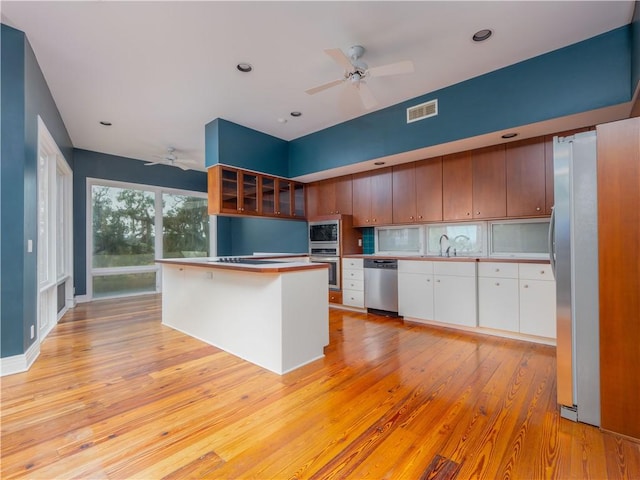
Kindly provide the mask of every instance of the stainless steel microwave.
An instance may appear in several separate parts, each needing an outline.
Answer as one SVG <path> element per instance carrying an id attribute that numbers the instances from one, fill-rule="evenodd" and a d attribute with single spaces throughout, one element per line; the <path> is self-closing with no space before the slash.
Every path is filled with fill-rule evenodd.
<path id="1" fill-rule="evenodd" d="M 310 244 L 317 243 L 339 243 L 339 220 L 328 220 L 326 221 L 319 221 L 309 222 L 309 240 Z"/>

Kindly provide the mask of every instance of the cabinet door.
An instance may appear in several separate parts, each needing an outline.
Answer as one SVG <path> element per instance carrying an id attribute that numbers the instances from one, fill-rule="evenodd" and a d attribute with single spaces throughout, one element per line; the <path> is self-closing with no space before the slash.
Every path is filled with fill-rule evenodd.
<path id="1" fill-rule="evenodd" d="M 298 217 L 305 217 L 305 188 L 303 184 L 294 182 L 293 185 L 293 193 L 292 195 L 294 202 L 292 209 L 293 216 Z"/>
<path id="2" fill-rule="evenodd" d="M 556 289 L 554 281 L 522 279 L 519 282 L 520 312 L 520 332 L 526 334 L 534 335 L 551 338 L 556 338 Z"/>
<path id="3" fill-rule="evenodd" d="M 353 179 L 352 183 L 353 189 L 353 202 L 352 206 L 353 212 L 353 222 L 354 226 L 362 227 L 363 226 L 371 226 L 371 182 L 369 174 L 367 172 L 353 175 Z"/>
<path id="4" fill-rule="evenodd" d="M 394 224 L 401 223 L 411 223 L 416 221 L 416 190 L 415 163 L 404 164 L 392 167 L 392 219 Z"/>
<path id="5" fill-rule="evenodd" d="M 502 278 L 478 277 L 478 314 L 479 326 L 484 327 L 509 331 L 518 333 L 519 329 L 519 305 L 518 280 L 514 278 Z"/>
<path id="6" fill-rule="evenodd" d="M 429 275 L 410 273 L 398 273 L 398 306 L 400 315 L 417 319 L 430 320 L 434 320 L 434 304 L 433 275 Z"/>
<path id="7" fill-rule="evenodd" d="M 263 215 L 267 215 L 271 216 L 275 215 L 276 209 L 276 179 L 272 177 L 263 176 L 261 180 L 261 211 Z"/>
<path id="8" fill-rule="evenodd" d="M 434 319 L 440 322 L 475 327 L 477 323 L 476 290 L 476 278 L 467 276 L 456 276 L 434 275 Z"/>
<path id="9" fill-rule="evenodd" d="M 544 137 L 534 138 L 507 144 L 506 149 L 507 184 L 507 216 L 512 217 L 535 216 L 545 216 L 545 194 L 546 190 L 545 169 Z"/>
<path id="10" fill-rule="evenodd" d="M 276 215 L 281 216 L 292 216 L 292 187 L 291 182 L 281 179 L 277 179 L 277 206 Z"/>
<path id="11" fill-rule="evenodd" d="M 416 209 L 416 217 L 418 222 L 431 221 L 441 221 L 443 218 L 443 175 L 442 166 L 443 162 L 442 157 L 438 157 L 415 162 L 415 168 Z"/>
<path id="12" fill-rule="evenodd" d="M 238 170 L 220 166 L 209 169 L 209 193 L 210 205 L 212 198 L 214 203 L 213 213 L 241 213 L 241 184 L 241 174 Z"/>
<path id="13" fill-rule="evenodd" d="M 321 215 L 320 210 L 320 182 L 314 182 L 306 185 L 306 211 L 308 217 L 313 217 Z"/>
<path id="14" fill-rule="evenodd" d="M 471 219 L 472 205 L 472 184 L 473 172 L 471 151 L 453 154 L 443 157 L 443 178 L 442 182 L 443 186 L 443 220 L 464 220 Z"/>
<path id="15" fill-rule="evenodd" d="M 318 215 L 327 215 L 335 213 L 335 182 L 334 178 L 318 182 L 319 195 L 318 193 Z"/>
<path id="16" fill-rule="evenodd" d="M 337 214 L 352 215 L 352 178 L 351 174 L 346 176 L 338 177 L 334 179 L 333 184 L 334 191 L 333 196 L 335 198 L 334 211 Z"/>
<path id="17" fill-rule="evenodd" d="M 473 198 L 473 218 L 498 218 L 506 216 L 506 178 L 505 145 L 498 145 L 473 151 L 473 180 L 472 184 Z"/>
<path id="18" fill-rule="evenodd" d="M 371 207 L 371 223 L 375 225 L 387 225 L 392 223 L 392 171 L 391 166 L 377 170 L 375 170 L 371 176 L 371 189 L 370 193 Z"/>
<path id="19" fill-rule="evenodd" d="M 258 191 L 259 186 L 258 183 L 258 175 L 245 172 L 240 173 L 241 183 L 241 201 L 240 210 L 243 214 L 256 215 L 259 213 Z"/>

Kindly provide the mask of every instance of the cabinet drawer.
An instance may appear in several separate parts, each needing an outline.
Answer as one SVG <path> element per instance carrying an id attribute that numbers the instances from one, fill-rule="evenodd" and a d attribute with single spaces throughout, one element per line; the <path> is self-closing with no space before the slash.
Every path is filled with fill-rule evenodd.
<path id="1" fill-rule="evenodd" d="M 354 270 L 346 269 L 344 270 L 343 271 L 343 282 L 346 282 L 345 283 L 349 280 L 359 280 L 363 281 L 364 279 L 364 271 L 363 269 L 359 270 Z"/>
<path id="2" fill-rule="evenodd" d="M 351 279 L 344 279 L 343 286 L 342 284 L 343 289 L 346 289 L 356 291 L 364 291 L 364 282 L 363 280 Z"/>
<path id="3" fill-rule="evenodd" d="M 402 273 L 433 274 L 433 262 L 427 261 L 400 260 L 398 263 L 398 272 Z"/>
<path id="4" fill-rule="evenodd" d="M 519 264 L 519 277 L 522 279 L 543 280 L 554 281 L 553 273 L 549 264 Z"/>
<path id="5" fill-rule="evenodd" d="M 330 290 L 329 293 L 329 303 L 340 304 L 342 303 L 342 292 L 338 291 L 334 291 Z"/>
<path id="6" fill-rule="evenodd" d="M 433 269 L 435 275 L 469 276 L 474 277 L 476 276 L 476 262 L 441 261 L 433 262 Z"/>
<path id="7" fill-rule="evenodd" d="M 518 278 L 518 264 L 516 263 L 482 262 L 478 264 L 478 277 L 505 278 L 511 278 L 515 279 Z"/>
<path id="8" fill-rule="evenodd" d="M 350 306 L 364 308 L 364 291 L 356 291 L 345 289 L 344 288 L 343 292 L 343 304 Z"/>
<path id="9" fill-rule="evenodd" d="M 343 270 L 346 269 L 362 269 L 363 267 L 363 259 L 361 258 L 344 258 L 342 261 L 342 266 Z"/>

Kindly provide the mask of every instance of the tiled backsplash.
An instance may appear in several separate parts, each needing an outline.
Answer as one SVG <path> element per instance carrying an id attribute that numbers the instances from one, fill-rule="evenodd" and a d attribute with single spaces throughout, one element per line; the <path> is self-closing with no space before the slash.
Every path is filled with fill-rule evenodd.
<path id="1" fill-rule="evenodd" d="M 374 229 L 374 227 L 366 227 L 362 228 L 361 227 L 362 239 L 363 254 L 374 254 L 375 252 Z"/>

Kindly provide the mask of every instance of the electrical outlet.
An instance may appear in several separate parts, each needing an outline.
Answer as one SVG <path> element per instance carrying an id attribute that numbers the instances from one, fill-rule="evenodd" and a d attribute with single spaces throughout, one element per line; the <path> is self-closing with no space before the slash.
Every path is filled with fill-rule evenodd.
<path id="1" fill-rule="evenodd" d="M 361 247 L 362 247 L 362 238 L 359 238 L 358 241 L 358 246 Z"/>
<path id="2" fill-rule="evenodd" d="M 28 238 L 27 245 L 27 251 L 28 253 L 32 253 L 33 251 L 33 240 L 29 239 Z"/>
<path id="3" fill-rule="evenodd" d="M 33 339 L 35 335 L 35 330 L 34 325 L 31 325 L 30 330 L 30 339 Z"/>

